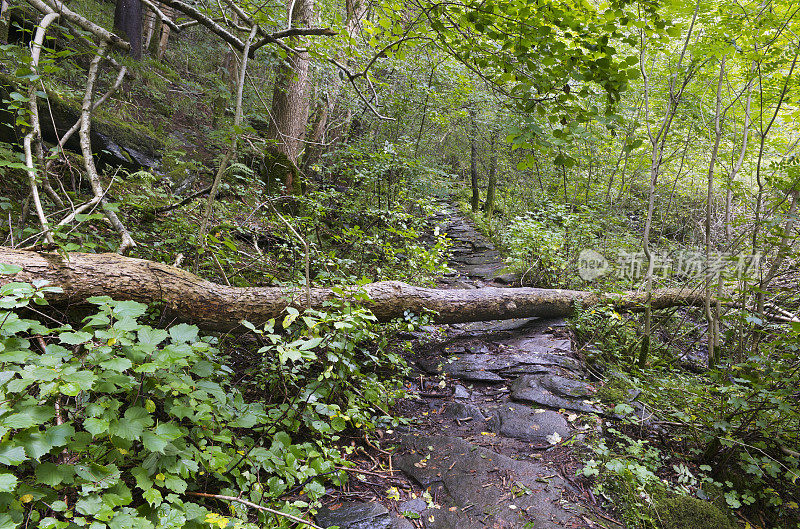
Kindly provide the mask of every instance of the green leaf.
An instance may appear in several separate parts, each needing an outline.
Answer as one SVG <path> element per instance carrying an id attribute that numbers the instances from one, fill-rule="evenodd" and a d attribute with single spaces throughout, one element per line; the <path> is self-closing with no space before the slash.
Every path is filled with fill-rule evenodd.
<path id="1" fill-rule="evenodd" d="M 10 429 L 27 429 L 36 424 L 35 419 L 27 412 L 17 413 L 0 419 L 0 424 Z"/>
<path id="2" fill-rule="evenodd" d="M 125 317 L 136 318 L 146 313 L 147 305 L 134 301 L 126 301 L 116 302 L 112 310 L 113 314 L 118 318 L 121 319 Z"/>
<path id="3" fill-rule="evenodd" d="M 132 362 L 128 358 L 117 357 L 100 363 L 100 367 L 113 371 L 122 372 L 132 367 Z"/>
<path id="4" fill-rule="evenodd" d="M 169 328 L 169 334 L 172 340 L 177 343 L 186 342 L 193 342 L 198 340 L 198 329 L 195 325 L 180 324 Z"/>
<path id="5" fill-rule="evenodd" d="M 69 441 L 71 437 L 75 435 L 75 430 L 73 426 L 69 424 L 62 424 L 48 427 L 45 431 L 45 438 L 48 443 L 54 447 L 58 447 L 66 445 Z"/>
<path id="6" fill-rule="evenodd" d="M 130 408 L 125 412 L 124 417 L 112 422 L 109 429 L 110 433 L 127 440 L 137 440 L 141 438 L 144 428 L 152 425 L 152 419 L 144 408 L 138 407 L 134 408 Z"/>
<path id="7" fill-rule="evenodd" d="M 299 316 L 299 312 L 296 308 L 292 307 L 286 307 L 287 316 L 284 318 L 282 326 L 287 329 L 295 320 Z"/>
<path id="8" fill-rule="evenodd" d="M 165 486 L 172 491 L 178 494 L 183 494 L 187 488 L 187 484 L 184 480 L 177 476 L 171 474 L 166 476 L 165 481 Z"/>
<path id="9" fill-rule="evenodd" d="M 85 332 L 80 331 L 78 332 L 66 332 L 59 334 L 59 338 L 61 343 L 65 343 L 69 345 L 76 345 L 85 343 L 92 339 L 92 334 Z"/>
<path id="10" fill-rule="evenodd" d="M 17 477 L 12 474 L 4 473 L 0 475 L 0 492 L 13 492 L 16 488 L 18 481 Z"/>
<path id="11" fill-rule="evenodd" d="M 28 458 L 23 447 L 12 441 L 6 441 L 0 444 L 0 463 L 10 466 L 16 466 L 20 464 Z"/>
<path id="12" fill-rule="evenodd" d="M 154 488 L 150 488 L 144 492 L 142 496 L 152 507 L 156 507 L 162 504 L 162 497 L 161 492 Z"/>
<path id="13" fill-rule="evenodd" d="M 45 462 L 38 465 L 35 472 L 36 474 L 37 482 L 49 486 L 56 486 L 62 483 L 71 483 L 74 476 L 74 471 L 72 466 L 66 464 L 62 465 L 56 465 L 50 462 Z"/>
<path id="14" fill-rule="evenodd" d="M 82 370 L 74 373 L 67 374 L 62 377 L 64 383 L 61 387 L 61 393 L 68 396 L 76 396 L 82 391 L 87 391 L 91 390 L 96 379 L 96 375 L 91 371 L 86 370 Z"/>
<path id="15" fill-rule="evenodd" d="M 0 529 L 16 529 L 20 525 L 13 521 L 9 514 L 2 513 L 4 514 L 0 514 Z"/>
<path id="16" fill-rule="evenodd" d="M 138 339 L 140 343 L 150 345 L 157 346 L 166 339 L 169 335 L 164 329 L 153 329 L 147 326 L 144 326 L 138 330 Z"/>
<path id="17" fill-rule="evenodd" d="M 158 435 L 150 431 L 144 431 L 142 434 L 142 441 L 145 449 L 153 452 L 164 453 L 164 449 L 169 445 L 169 441 Z"/>
<path id="18" fill-rule="evenodd" d="M 16 439 L 24 448 L 29 457 L 38 461 L 39 461 L 42 456 L 48 454 L 53 447 L 48 441 L 43 433 L 36 431 L 34 432 L 22 434 L 17 436 Z"/>
<path id="19" fill-rule="evenodd" d="M 83 424 L 85 429 L 89 432 L 94 436 L 104 433 L 108 433 L 110 424 L 108 419 L 98 418 L 87 418 Z"/>
<path id="20" fill-rule="evenodd" d="M 3 263 L 0 263 L 0 274 L 8 275 L 12 275 L 20 272 L 23 270 L 21 266 Z"/>

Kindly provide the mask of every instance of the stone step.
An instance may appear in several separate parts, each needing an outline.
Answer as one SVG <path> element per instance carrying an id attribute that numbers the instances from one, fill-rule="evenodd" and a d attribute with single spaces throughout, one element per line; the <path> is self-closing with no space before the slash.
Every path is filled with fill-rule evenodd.
<path id="1" fill-rule="evenodd" d="M 581 526 L 583 508 L 564 497 L 564 491 L 570 486 L 557 472 L 541 463 L 516 460 L 460 438 L 411 432 L 400 437 L 400 452 L 392 457 L 393 466 L 411 477 L 424 489 L 428 489 L 435 500 L 419 513 L 422 526 L 428 529 L 474 529 L 497 528 L 520 529 L 533 527 L 537 529 L 558 529 Z"/>

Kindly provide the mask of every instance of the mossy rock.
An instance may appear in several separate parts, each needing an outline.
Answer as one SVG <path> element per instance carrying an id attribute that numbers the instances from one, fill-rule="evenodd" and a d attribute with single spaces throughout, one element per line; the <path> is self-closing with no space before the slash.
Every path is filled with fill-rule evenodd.
<path id="1" fill-rule="evenodd" d="M 656 504 L 656 508 L 661 529 L 737 529 L 737 527 L 723 511 L 712 503 L 688 496 L 674 496 L 659 500 Z"/>
<path id="2" fill-rule="evenodd" d="M 141 125 L 127 123 L 115 120 L 110 116 L 97 111 L 93 116 L 91 138 L 93 150 L 98 153 L 101 162 L 114 166 L 120 165 L 132 170 L 155 167 L 159 162 L 160 153 L 163 149 L 163 143 L 154 137 L 152 131 Z M 40 122 L 44 139 L 53 143 L 80 118 L 81 102 L 60 97 L 54 92 L 47 90 L 48 98 L 39 100 Z M 24 133 L 15 126 L 16 117 L 12 112 L 0 110 L 0 141 L 11 143 L 20 141 Z M 16 91 L 25 92 L 25 87 L 18 86 L 16 81 L 11 75 L 0 73 L 0 97 L 6 98 L 10 92 Z M 74 134 L 65 147 L 76 152 L 80 152 L 79 138 L 78 134 Z"/>

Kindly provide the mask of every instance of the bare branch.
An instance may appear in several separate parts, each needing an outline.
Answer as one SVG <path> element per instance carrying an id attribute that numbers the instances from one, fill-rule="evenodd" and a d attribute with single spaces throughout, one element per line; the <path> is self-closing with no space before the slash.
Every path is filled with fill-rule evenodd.
<path id="1" fill-rule="evenodd" d="M 206 15 L 194 7 L 178 0 L 161 0 L 162 3 L 179 11 L 195 20 L 200 24 L 204 26 L 240 52 L 244 50 L 244 42 L 210 17 Z M 185 27 L 183 24 L 178 27 Z"/>
<path id="2" fill-rule="evenodd" d="M 143 4 L 153 11 L 161 22 L 169 27 L 176 32 L 180 32 L 181 27 L 176 24 L 157 7 L 154 3 L 149 0 L 140 0 Z"/>
<path id="3" fill-rule="evenodd" d="M 109 208 L 105 196 L 105 192 L 101 184 L 99 175 L 95 166 L 91 145 L 90 133 L 93 102 L 94 86 L 98 75 L 99 65 L 103 58 L 107 42 L 102 42 L 90 64 L 84 97 L 81 109 L 81 121 L 79 132 L 81 149 L 84 159 L 84 166 L 88 174 L 94 195 L 102 205 L 106 216 L 113 227 L 120 235 L 122 239 L 117 253 L 123 254 L 129 249 L 137 245 L 114 211 Z"/>
<path id="4" fill-rule="evenodd" d="M 232 496 L 219 495 L 196 492 L 186 492 L 186 494 L 194 496 L 218 499 L 229 501 L 237 502 L 259 510 L 287 518 L 298 523 L 304 524 L 315 529 L 323 529 L 311 522 L 287 513 L 286 513 L 262 506 L 244 499 Z"/>
<path id="5" fill-rule="evenodd" d="M 126 51 L 130 51 L 130 43 L 123 39 L 119 36 L 97 25 L 67 8 L 61 0 L 26 0 L 30 5 L 42 13 L 46 13 L 54 11 L 70 22 L 93 34 L 102 40 L 107 42 L 119 49 Z"/>

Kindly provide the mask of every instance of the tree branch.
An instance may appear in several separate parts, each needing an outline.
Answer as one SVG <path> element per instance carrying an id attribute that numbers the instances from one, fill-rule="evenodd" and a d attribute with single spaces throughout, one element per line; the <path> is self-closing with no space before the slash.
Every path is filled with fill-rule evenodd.
<path id="1" fill-rule="evenodd" d="M 59 0 L 26 0 L 29 4 L 42 13 L 47 13 L 51 11 L 55 11 L 65 19 L 70 22 L 93 34 L 99 38 L 124 51 L 130 51 L 130 43 L 123 39 L 119 36 L 107 30 L 72 11 L 68 8 Z"/>
<path id="2" fill-rule="evenodd" d="M 307 525 L 315 529 L 322 529 L 322 528 L 309 521 L 303 519 L 290 514 L 279 511 L 266 507 L 260 505 L 238 497 L 195 492 L 187 492 L 184 494 L 200 497 L 210 498 L 237 502 L 250 507 L 279 516 L 287 518 L 293 521 Z"/>

